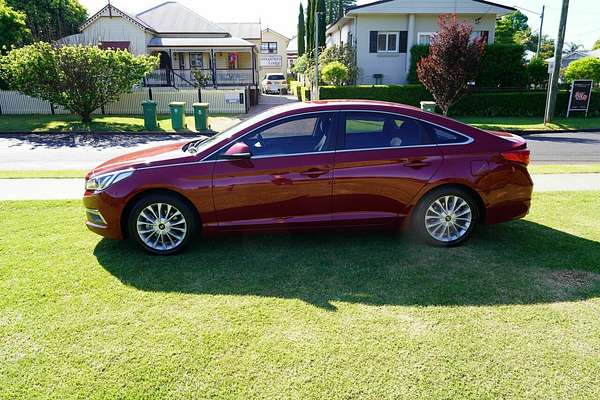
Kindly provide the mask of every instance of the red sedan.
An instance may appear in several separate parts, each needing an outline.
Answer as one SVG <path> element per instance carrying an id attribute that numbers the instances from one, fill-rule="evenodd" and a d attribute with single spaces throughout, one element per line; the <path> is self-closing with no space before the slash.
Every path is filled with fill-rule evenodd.
<path id="1" fill-rule="evenodd" d="M 319 101 L 278 107 L 251 118 L 215 136 L 185 143 L 175 143 L 117 157 L 97 167 L 87 175 L 84 202 L 87 212 L 87 226 L 96 233 L 112 239 L 132 238 L 148 252 L 165 255 L 180 252 L 196 233 L 210 234 L 235 231 L 309 230 L 323 228 L 410 226 L 426 242 L 439 246 L 455 246 L 465 241 L 478 223 L 492 224 L 524 217 L 529 209 L 533 185 L 527 170 L 529 151 L 524 139 L 510 134 L 487 132 L 417 108 L 390 103 L 365 101 Z"/>

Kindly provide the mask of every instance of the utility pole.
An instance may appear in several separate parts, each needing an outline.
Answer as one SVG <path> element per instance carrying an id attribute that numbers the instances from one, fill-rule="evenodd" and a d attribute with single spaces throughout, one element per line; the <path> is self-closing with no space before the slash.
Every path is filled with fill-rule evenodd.
<path id="1" fill-rule="evenodd" d="M 324 13 L 315 11 L 315 32 L 314 36 L 315 46 L 315 86 L 313 92 L 314 92 L 310 100 L 319 100 L 319 52 L 319 22 L 320 16 Z"/>
<path id="2" fill-rule="evenodd" d="M 569 0 L 563 0 L 557 41 L 556 44 L 554 59 L 554 63 L 548 91 L 544 121 L 545 125 L 553 119 L 555 110 L 557 93 L 558 91 L 558 82 L 560 70 L 562 62 L 562 54 L 565 35 L 569 4 Z"/>
<path id="3" fill-rule="evenodd" d="M 538 39 L 538 44 L 537 48 L 536 57 L 540 56 L 541 47 L 542 43 L 542 37 L 544 19 L 545 11 L 545 5 L 543 5 L 542 10 L 542 12 L 540 16 L 541 22 L 540 20 L 540 25 Z"/>

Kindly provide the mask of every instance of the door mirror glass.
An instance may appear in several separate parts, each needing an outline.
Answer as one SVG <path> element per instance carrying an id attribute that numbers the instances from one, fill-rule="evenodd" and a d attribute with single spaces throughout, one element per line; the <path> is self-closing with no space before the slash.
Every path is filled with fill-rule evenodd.
<path id="1" fill-rule="evenodd" d="M 222 158 L 229 159 L 247 159 L 251 158 L 251 153 L 249 148 L 247 144 L 243 142 L 237 142 L 232 146 L 223 154 Z"/>

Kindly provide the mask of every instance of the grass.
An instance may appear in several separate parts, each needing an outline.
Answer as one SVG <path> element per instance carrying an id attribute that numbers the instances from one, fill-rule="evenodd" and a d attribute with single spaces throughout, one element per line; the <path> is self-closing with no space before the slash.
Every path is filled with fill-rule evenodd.
<path id="1" fill-rule="evenodd" d="M 83 178 L 88 171 L 86 170 L 0 170 L 0 179 L 23 179 L 46 178 Z"/>
<path id="2" fill-rule="evenodd" d="M 143 116 L 139 115 L 127 116 L 95 116 L 91 124 L 85 124 L 80 121 L 79 117 L 72 115 L 31 115 L 27 116 L 17 115 L 5 115 L 0 117 L 0 132 L 42 132 L 46 131 L 61 132 L 69 132 L 73 131 L 80 132 L 141 132 L 145 131 L 144 126 Z M 157 131 L 173 132 L 170 115 L 159 115 L 158 119 L 160 126 Z M 219 126 L 224 123 L 223 119 L 230 119 L 235 116 L 230 115 L 214 115 L 209 118 L 209 125 Z M 186 123 L 189 128 L 184 131 L 192 131 L 194 127 L 194 117 L 189 114 L 186 118 Z"/>
<path id="3" fill-rule="evenodd" d="M 600 131 L 600 118 L 596 117 L 582 118 L 583 117 L 571 118 L 556 118 L 551 124 L 544 125 L 542 117 L 532 117 L 452 117 L 463 122 L 483 129 L 494 130 L 531 130 L 535 131 L 552 130 L 572 130 L 596 128 Z"/>
<path id="4" fill-rule="evenodd" d="M 573 165 L 549 164 L 546 165 L 542 164 L 535 164 L 533 165 L 529 165 L 528 168 L 530 174 L 560 174 L 583 173 L 600 173 L 600 164 L 571 164 Z"/>
<path id="5" fill-rule="evenodd" d="M 382 399 L 600 398 L 600 328 L 600 193 L 583 193 L 547 193 L 535 195 L 532 212 L 526 220 L 479 228 L 475 238 L 463 247 L 451 249 L 431 248 L 391 233 L 324 233 L 307 235 L 237 236 L 199 240 L 186 254 L 165 258 L 145 255 L 130 243 L 104 240 L 84 229 L 81 202 L 0 202 L 0 219 L 4 233 L 0 238 L 0 398 L 223 398 Z"/>

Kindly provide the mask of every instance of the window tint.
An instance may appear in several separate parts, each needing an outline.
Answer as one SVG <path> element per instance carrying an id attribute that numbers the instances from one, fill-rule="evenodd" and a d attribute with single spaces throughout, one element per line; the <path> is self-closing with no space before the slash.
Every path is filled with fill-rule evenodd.
<path id="1" fill-rule="evenodd" d="M 468 137 L 460 135 L 439 127 L 431 125 L 431 130 L 435 139 L 438 144 L 456 144 L 465 143 L 470 140 Z"/>
<path id="2" fill-rule="evenodd" d="M 431 144 L 431 141 L 427 133 L 423 131 L 417 121 L 407 118 L 390 114 L 368 113 L 348 113 L 346 116 L 345 129 L 345 149 L 391 148 Z"/>
<path id="3" fill-rule="evenodd" d="M 301 153 L 309 153 L 330 150 L 332 146 L 333 130 L 332 132 L 333 118 L 332 114 L 321 114 L 316 116 L 298 117 L 274 124 L 249 134 L 241 140 L 248 145 L 253 156 L 270 156 L 289 155 Z M 228 147 L 220 152 L 222 154 L 226 151 Z"/>

